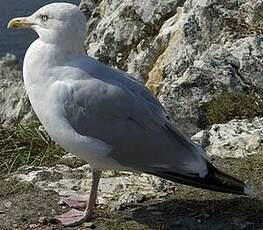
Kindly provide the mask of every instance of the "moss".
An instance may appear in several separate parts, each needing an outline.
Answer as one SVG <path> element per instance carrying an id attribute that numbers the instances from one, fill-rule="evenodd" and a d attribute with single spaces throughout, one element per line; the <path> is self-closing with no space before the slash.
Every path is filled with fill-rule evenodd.
<path id="1" fill-rule="evenodd" d="M 215 98 L 210 102 L 206 106 L 206 115 L 205 122 L 209 125 L 221 123 L 225 123 L 233 119 L 245 119 L 245 118 L 249 119 L 253 118 L 257 116 L 263 116 L 263 93 L 258 94 L 252 93 L 226 93 L 222 95 Z"/>

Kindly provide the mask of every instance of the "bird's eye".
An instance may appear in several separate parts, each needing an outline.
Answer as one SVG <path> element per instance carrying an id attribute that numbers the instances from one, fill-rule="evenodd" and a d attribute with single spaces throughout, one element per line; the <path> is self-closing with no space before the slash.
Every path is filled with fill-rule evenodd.
<path id="1" fill-rule="evenodd" d="M 47 22 L 49 18 L 48 15 L 40 15 L 41 21 L 43 22 Z"/>

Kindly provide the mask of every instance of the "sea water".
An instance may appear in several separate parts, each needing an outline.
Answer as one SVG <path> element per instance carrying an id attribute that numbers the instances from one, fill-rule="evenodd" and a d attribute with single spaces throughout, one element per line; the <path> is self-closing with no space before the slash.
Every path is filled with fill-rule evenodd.
<path id="1" fill-rule="evenodd" d="M 80 0 L 0 0 L 0 57 L 8 53 L 14 53 L 22 63 L 24 55 L 29 46 L 38 36 L 32 31 L 27 29 L 14 31 L 13 29 L 7 29 L 7 25 L 9 20 L 15 17 L 26 16 L 30 15 L 42 6 L 54 2 L 67 2 L 79 5 Z"/>

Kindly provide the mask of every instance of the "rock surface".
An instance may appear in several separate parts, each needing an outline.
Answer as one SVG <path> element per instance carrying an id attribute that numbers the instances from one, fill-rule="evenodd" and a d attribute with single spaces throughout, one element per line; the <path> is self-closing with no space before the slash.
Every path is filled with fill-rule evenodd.
<path id="1" fill-rule="evenodd" d="M 178 127 L 190 136 L 201 129 L 203 119 L 206 115 L 206 105 L 216 97 L 226 93 L 238 93 L 253 92 L 263 88 L 262 76 L 263 72 L 263 23 L 260 15 L 262 11 L 262 1 L 258 0 L 227 1 L 215 0 L 151 0 L 147 1 L 135 0 L 115 1 L 101 0 L 82 0 L 80 6 L 88 18 L 87 27 L 88 31 L 85 45 L 88 54 L 107 64 L 128 72 L 138 79 L 144 82 L 158 97 L 167 110 L 168 114 Z M 0 61 L 0 123 L 9 124 L 14 120 L 24 120 L 31 117 L 32 113 L 21 82 L 21 72 L 17 65 L 15 57 L 9 54 Z"/>
<path id="2" fill-rule="evenodd" d="M 156 177 L 144 174 L 140 175 L 127 172 L 122 172 L 104 171 L 100 182 L 98 200 L 98 204 L 107 206 L 112 210 L 120 210 L 125 204 L 138 203 L 148 199 L 162 197 L 172 193 L 176 190 L 175 184 Z M 56 191 L 61 197 L 74 196 L 79 196 L 87 199 L 91 184 L 91 170 L 87 164 L 76 168 L 71 168 L 65 165 L 59 165 L 50 168 L 46 167 L 22 167 L 18 172 L 13 174 L 13 177 L 24 183 L 32 183 L 39 188 L 46 191 Z M 72 160 L 76 161 L 75 156 Z"/>
<path id="3" fill-rule="evenodd" d="M 8 54 L 0 59 L 0 79 L 17 80 L 22 80 L 22 74 L 21 67 L 18 63 L 18 61 L 15 55 L 11 54 L 8 53 Z"/>
<path id="4" fill-rule="evenodd" d="M 20 121 L 24 121 L 29 120 L 32 116 L 32 110 L 26 93 L 23 85 L 22 78 L 22 72 L 21 67 L 18 62 L 15 56 L 11 54 L 8 54 L 0 60 L 0 124 L 5 125 L 9 125 L 15 122 Z"/>
<path id="5" fill-rule="evenodd" d="M 234 120 L 224 124 L 213 125 L 211 129 L 206 131 L 202 131 L 193 136 L 192 139 L 206 148 L 207 152 L 210 157 L 233 158 L 242 158 L 250 155 L 263 154 L 263 118 L 255 118 L 252 120 Z M 149 199 L 164 197 L 174 193 L 177 189 L 176 184 L 156 177 L 145 174 L 138 175 L 133 173 L 126 172 L 104 171 L 102 177 L 99 189 L 98 203 L 106 206 L 113 210 L 119 210 L 126 204 L 139 203 Z M 55 191 L 61 196 L 82 196 L 86 198 L 91 185 L 91 170 L 87 164 L 72 154 L 68 154 L 63 156 L 60 162 L 61 164 L 51 168 L 45 167 L 31 167 L 27 166 L 20 168 L 18 172 L 13 173 L 13 177 L 24 183 L 32 183 L 39 188 L 46 191 Z"/>
<path id="6" fill-rule="evenodd" d="M 225 93 L 242 93 L 255 90 L 263 87 L 262 77 L 263 71 L 263 39 L 262 35 L 263 29 L 262 19 L 257 14 L 262 12 L 262 1 L 252 0 L 234 1 L 208 0 L 160 1 L 156 0 L 146 1 L 129 0 L 121 1 L 109 1 L 105 0 L 97 1 L 83 0 L 81 4 L 88 14 L 88 34 L 86 42 L 87 53 L 105 63 L 128 72 L 138 79 L 143 81 L 156 93 L 167 110 L 169 115 L 181 129 L 187 133 L 192 134 L 199 130 L 200 122 L 205 114 L 204 106 L 216 97 Z"/>
<path id="7" fill-rule="evenodd" d="M 194 135 L 192 139 L 205 147 L 207 151 L 208 155 L 212 156 L 237 158 L 255 154 L 263 154 L 263 118 L 255 118 L 250 121 L 245 119 L 243 120 L 233 120 L 225 124 L 217 124 L 212 126 L 210 130 L 200 132 Z"/>

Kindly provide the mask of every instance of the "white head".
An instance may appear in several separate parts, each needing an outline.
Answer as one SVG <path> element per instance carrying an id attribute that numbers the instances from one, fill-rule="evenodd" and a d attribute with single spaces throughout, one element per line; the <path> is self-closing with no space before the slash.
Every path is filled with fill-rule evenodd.
<path id="1" fill-rule="evenodd" d="M 46 43 L 57 44 L 61 43 L 62 38 L 64 45 L 68 46 L 77 44 L 82 47 L 85 38 L 86 30 L 86 20 L 84 15 L 78 7 L 72 4 L 66 3 L 52 3 L 41 8 L 29 17 L 25 17 L 15 18 L 10 21 L 7 28 L 30 28 L 37 32 L 41 40 Z"/>

